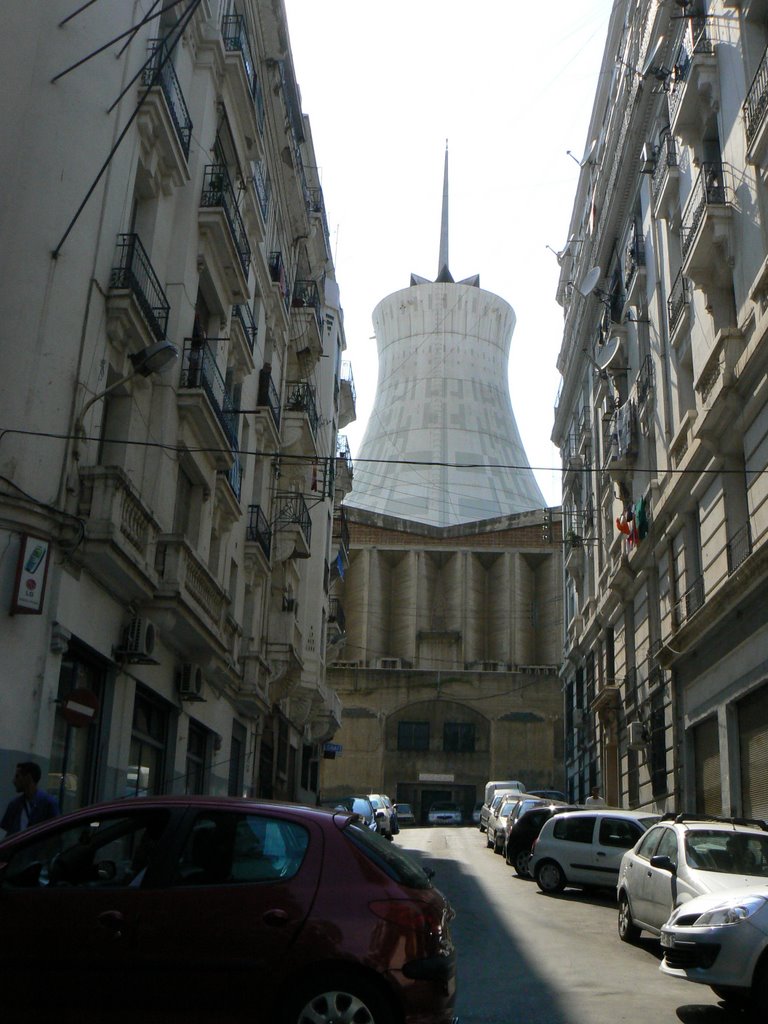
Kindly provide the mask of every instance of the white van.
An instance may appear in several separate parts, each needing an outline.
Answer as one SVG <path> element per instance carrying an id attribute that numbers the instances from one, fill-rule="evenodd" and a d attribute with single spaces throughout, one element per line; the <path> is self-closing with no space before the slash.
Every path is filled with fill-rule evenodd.
<path id="1" fill-rule="evenodd" d="M 491 808 L 494 798 L 497 793 L 515 792 L 524 793 L 525 789 L 523 782 L 519 780 L 509 780 L 505 781 L 489 781 L 485 787 L 485 799 L 480 812 L 479 829 L 482 833 L 486 831 Z"/>
<path id="2" fill-rule="evenodd" d="M 510 792 L 527 792 L 523 782 L 519 780 L 508 780 L 506 781 L 490 781 L 486 783 L 485 787 L 484 804 L 490 805 L 494 793 L 498 790 L 502 790 Z"/>

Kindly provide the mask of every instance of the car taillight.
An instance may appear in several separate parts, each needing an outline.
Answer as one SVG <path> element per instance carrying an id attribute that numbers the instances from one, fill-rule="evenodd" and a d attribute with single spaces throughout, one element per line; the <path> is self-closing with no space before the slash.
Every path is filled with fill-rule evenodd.
<path id="1" fill-rule="evenodd" d="M 377 917 L 401 927 L 431 933 L 439 933 L 442 926 L 441 914 L 434 906 L 425 902 L 413 900 L 378 900 L 369 903 L 369 908 Z"/>

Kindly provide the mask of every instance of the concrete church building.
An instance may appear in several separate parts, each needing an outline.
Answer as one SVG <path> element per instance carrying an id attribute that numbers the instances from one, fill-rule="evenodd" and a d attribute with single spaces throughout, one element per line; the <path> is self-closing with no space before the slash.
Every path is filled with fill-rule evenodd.
<path id="1" fill-rule="evenodd" d="M 401 801 L 410 801 L 423 820 L 432 800 L 455 800 L 469 814 L 488 777 L 521 777 L 530 787 L 562 783 L 562 703 L 557 677 L 562 638 L 560 519 L 546 508 L 520 440 L 506 382 L 515 312 L 502 298 L 481 289 L 477 275 L 455 283 L 448 262 L 448 159 L 446 151 L 438 273 L 433 283 L 413 274 L 409 286 L 382 299 L 373 314 L 380 361 L 375 403 L 358 457 L 353 488 L 343 507 L 349 539 L 349 569 L 335 587 L 344 628 L 339 633 L 340 660 L 329 667 L 329 677 L 343 704 L 342 726 L 321 765 L 321 795 L 326 798 L 352 790 L 386 791 Z"/>

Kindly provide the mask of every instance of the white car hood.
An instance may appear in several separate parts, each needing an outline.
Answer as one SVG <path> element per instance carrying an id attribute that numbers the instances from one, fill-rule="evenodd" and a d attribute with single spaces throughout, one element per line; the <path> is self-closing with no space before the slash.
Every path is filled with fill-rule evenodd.
<path id="1" fill-rule="evenodd" d="M 760 897 L 768 902 L 768 885 L 762 877 L 758 883 L 739 885 L 733 885 L 733 876 L 729 875 L 724 877 L 730 884 L 720 887 L 705 894 L 694 897 L 684 903 L 685 913 L 702 913 L 719 905 L 728 900 L 737 901 L 747 895 L 754 895 Z"/>
<path id="2" fill-rule="evenodd" d="M 758 876 L 743 875 L 702 871 L 691 872 L 703 894 L 716 894 L 720 898 L 719 894 L 733 890 L 742 890 L 746 888 L 756 891 L 765 891 L 768 896 L 768 885 L 764 875 Z"/>

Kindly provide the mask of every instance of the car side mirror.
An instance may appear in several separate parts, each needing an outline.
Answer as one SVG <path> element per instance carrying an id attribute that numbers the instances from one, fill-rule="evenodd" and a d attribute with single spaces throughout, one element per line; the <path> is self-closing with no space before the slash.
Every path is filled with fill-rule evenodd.
<path id="1" fill-rule="evenodd" d="M 653 855 L 650 860 L 650 865 L 655 868 L 668 871 L 673 875 L 676 875 L 676 866 L 668 855 Z"/>

